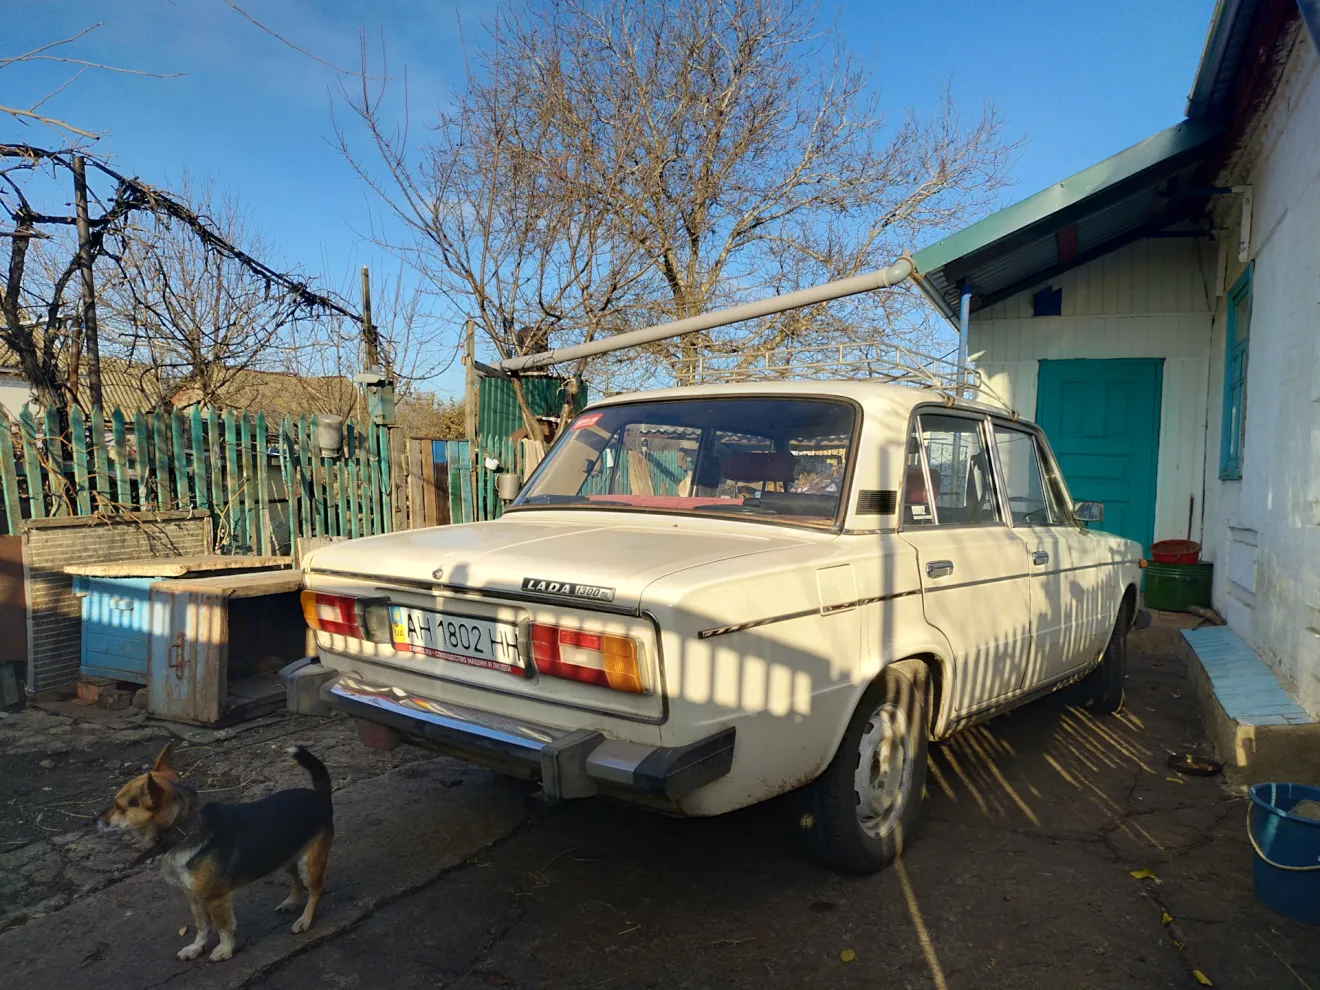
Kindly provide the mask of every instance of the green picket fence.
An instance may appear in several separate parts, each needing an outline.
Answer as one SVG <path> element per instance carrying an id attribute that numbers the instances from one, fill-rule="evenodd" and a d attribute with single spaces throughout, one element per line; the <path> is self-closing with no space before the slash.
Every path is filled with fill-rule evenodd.
<path id="1" fill-rule="evenodd" d="M 16 423 L 0 408 L 0 485 L 3 489 L 3 533 L 21 534 L 25 519 L 185 509 L 209 510 L 216 521 L 216 548 L 221 552 L 287 552 L 297 538 L 308 536 L 363 536 L 390 531 L 393 517 L 388 430 L 382 427 L 346 421 L 340 456 L 324 458 L 316 444 L 317 416 L 284 417 L 279 424 L 268 423 L 264 413 L 214 409 L 126 414 L 116 408 L 107 419 L 98 406 L 88 415 L 75 406 L 64 425 L 52 409 L 39 416 L 25 405 Z"/>
<path id="2" fill-rule="evenodd" d="M 525 473 L 517 444 L 507 437 L 481 437 L 475 445 L 465 441 L 434 441 L 433 459 L 445 463 L 448 486 L 450 523 L 461 523 L 494 520 L 502 515 L 504 506 L 498 496 L 497 478 L 500 473 L 513 472 L 522 477 Z M 487 458 L 498 463 L 494 469 L 486 467 Z"/>

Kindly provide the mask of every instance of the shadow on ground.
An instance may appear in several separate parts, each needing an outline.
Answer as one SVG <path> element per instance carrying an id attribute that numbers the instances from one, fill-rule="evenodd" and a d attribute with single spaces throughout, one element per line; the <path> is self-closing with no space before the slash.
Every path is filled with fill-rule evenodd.
<path id="1" fill-rule="evenodd" d="M 919 987 L 1088 988 L 1197 986 L 1194 969 L 1221 987 L 1320 987 L 1320 934 L 1265 911 L 1252 900 L 1243 801 L 1224 792 L 1219 781 L 1180 777 L 1165 768 L 1169 753 L 1203 746 L 1196 710 L 1181 664 L 1173 658 L 1133 655 L 1126 712 L 1095 719 L 1056 695 L 935 747 L 921 834 L 899 866 L 869 878 L 841 877 L 802 860 L 785 825 L 793 815 L 783 801 L 710 821 L 675 821 L 599 801 L 547 809 L 506 841 L 420 891 L 380 910 L 346 933 L 281 964 L 259 984 L 268 988 L 373 987 L 387 975 L 394 987 L 646 988 L 655 987 Z"/>

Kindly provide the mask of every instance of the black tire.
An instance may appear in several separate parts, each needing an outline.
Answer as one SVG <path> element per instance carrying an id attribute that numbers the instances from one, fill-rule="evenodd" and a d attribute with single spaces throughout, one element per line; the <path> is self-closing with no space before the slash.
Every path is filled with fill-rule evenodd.
<path id="1" fill-rule="evenodd" d="M 1123 707 L 1126 672 L 1127 646 L 1127 635 L 1131 624 L 1129 604 L 1125 601 L 1120 607 L 1114 628 L 1099 665 L 1080 682 L 1085 706 L 1090 711 L 1097 714 L 1109 714 L 1119 712 Z"/>
<path id="2" fill-rule="evenodd" d="M 847 873 L 868 874 L 888 866 L 910 841 L 918 821 L 927 768 L 927 735 L 923 671 L 889 666 L 865 692 L 843 736 L 837 752 L 826 770 L 800 794 L 798 830 L 808 854 L 823 864 Z M 901 742 L 901 757 L 886 774 L 877 743 L 883 747 L 885 739 Z M 877 799 L 864 806 L 858 781 L 865 759 L 868 793 Z M 876 800 L 884 800 L 885 811 L 877 813 Z M 887 784 L 877 789 L 877 777 Z"/>

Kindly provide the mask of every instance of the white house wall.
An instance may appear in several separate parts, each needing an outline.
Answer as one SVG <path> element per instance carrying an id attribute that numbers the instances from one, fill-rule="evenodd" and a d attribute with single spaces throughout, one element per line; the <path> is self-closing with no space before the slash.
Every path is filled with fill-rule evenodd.
<path id="1" fill-rule="evenodd" d="M 1206 546 L 1216 559 L 1214 601 L 1231 625 L 1286 677 L 1311 715 L 1320 715 L 1320 82 L 1320 60 L 1301 31 L 1272 102 L 1257 120 L 1225 180 L 1254 186 L 1250 258 L 1254 262 L 1241 481 L 1218 480 L 1227 301 L 1220 296 L 1214 323 L 1210 397 L 1211 444 L 1206 473 Z M 1241 199 L 1235 196 L 1221 204 L 1218 219 L 1234 239 L 1225 266 L 1225 284 L 1231 286 L 1242 269 L 1236 250 Z"/>
<path id="2" fill-rule="evenodd" d="M 1156 489 L 1155 540 L 1187 537 L 1189 500 L 1194 498 L 1191 539 L 1200 540 L 1206 445 L 1206 403 L 1216 256 L 1213 248 L 1193 239 L 1150 239 L 1138 241 L 980 311 L 972 316 L 968 350 L 992 389 L 1026 418 L 1035 418 L 1039 360 L 1056 359 L 1164 358 Z M 1032 294 L 1046 284 L 1062 289 L 1062 316 L 1032 317 Z"/>

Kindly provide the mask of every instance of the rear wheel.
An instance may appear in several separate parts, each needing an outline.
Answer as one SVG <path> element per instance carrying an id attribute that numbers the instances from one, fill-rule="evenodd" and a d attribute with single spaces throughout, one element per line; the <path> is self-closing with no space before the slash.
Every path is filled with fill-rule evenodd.
<path id="1" fill-rule="evenodd" d="M 824 864 L 846 872 L 869 873 L 886 867 L 901 853 L 917 824 L 926 775 L 927 739 L 922 684 L 913 671 L 891 666 L 866 690 L 833 759 L 821 776 L 803 791 L 799 822 L 800 832 L 808 853 Z"/>
<path id="2" fill-rule="evenodd" d="M 1130 604 L 1126 600 L 1120 607 L 1113 631 L 1099 665 L 1081 681 L 1084 703 L 1088 710 L 1098 714 L 1108 714 L 1120 711 L 1123 704 L 1126 673 L 1127 635 L 1130 625 Z"/>

